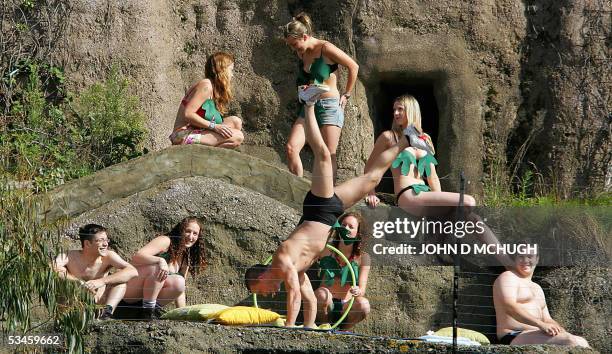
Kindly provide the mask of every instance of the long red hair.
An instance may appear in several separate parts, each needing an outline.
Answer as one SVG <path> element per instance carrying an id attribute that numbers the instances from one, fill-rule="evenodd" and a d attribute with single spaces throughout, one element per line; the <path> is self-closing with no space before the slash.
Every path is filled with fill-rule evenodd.
<path id="1" fill-rule="evenodd" d="M 205 254 L 204 235 L 204 227 L 201 221 L 195 217 L 188 217 L 183 219 L 180 223 L 176 224 L 167 236 L 171 239 L 171 243 L 167 251 L 170 256 L 170 262 L 177 262 L 180 257 L 183 257 L 189 267 L 190 273 L 194 276 L 205 269 L 207 265 Z M 181 250 L 181 241 L 183 237 L 183 232 L 191 222 L 197 223 L 200 228 L 198 238 L 194 245 L 187 249 Z"/>
<path id="2" fill-rule="evenodd" d="M 227 113 L 229 103 L 233 97 L 230 80 L 229 67 L 234 63 L 234 59 L 233 55 L 226 52 L 217 52 L 208 57 L 205 66 L 205 77 L 211 81 L 213 86 L 213 99 L 217 108 L 220 113 L 225 114 Z"/>

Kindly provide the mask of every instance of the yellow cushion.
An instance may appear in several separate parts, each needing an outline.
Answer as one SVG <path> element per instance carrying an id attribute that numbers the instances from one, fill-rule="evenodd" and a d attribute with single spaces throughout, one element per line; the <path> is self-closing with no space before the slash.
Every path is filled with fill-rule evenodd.
<path id="1" fill-rule="evenodd" d="M 480 343 L 484 345 L 490 344 L 490 342 L 486 336 L 479 332 L 472 330 L 461 328 L 457 328 L 458 335 L 457 333 L 458 337 L 464 337 L 469 339 Z M 441 329 L 434 333 L 434 335 L 446 337 L 452 337 L 452 327 L 446 327 Z"/>
<path id="2" fill-rule="evenodd" d="M 230 307 L 229 306 L 217 304 L 206 304 L 209 306 L 204 306 L 200 309 L 199 314 L 204 318 L 208 320 L 208 319 L 215 318 L 217 314 L 226 309 Z"/>
<path id="3" fill-rule="evenodd" d="M 253 307 L 235 306 L 226 309 L 217 314 L 214 318 L 219 322 L 228 325 L 262 324 L 270 323 L 275 321 L 280 318 L 280 315 L 274 312 L 267 310 Z"/>
<path id="4" fill-rule="evenodd" d="M 200 304 L 174 309 L 165 313 L 161 318 L 169 320 L 191 320 L 195 321 L 202 320 L 207 320 L 215 316 L 219 312 L 228 308 L 228 306 L 217 304 Z"/>
<path id="5" fill-rule="evenodd" d="M 278 318 L 274 323 L 274 326 L 280 327 L 284 327 L 286 322 L 286 319 L 282 318 Z"/>
<path id="6" fill-rule="evenodd" d="M 328 323 L 324 323 L 320 325 L 319 324 L 318 329 L 325 330 L 331 330 L 332 325 Z"/>

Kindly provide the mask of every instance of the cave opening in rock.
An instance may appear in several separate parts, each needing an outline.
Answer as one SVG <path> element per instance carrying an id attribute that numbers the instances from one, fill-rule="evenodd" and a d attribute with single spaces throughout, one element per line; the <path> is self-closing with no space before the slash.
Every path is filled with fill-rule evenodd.
<path id="1" fill-rule="evenodd" d="M 414 96 L 417 100 L 421 109 L 422 125 L 423 130 L 430 135 L 435 147 L 438 135 L 439 125 L 439 118 L 438 107 L 434 92 L 434 86 L 433 81 L 421 79 L 387 78 L 379 81 L 375 88 L 373 97 L 374 107 L 372 107 L 374 124 L 375 136 L 378 137 L 383 131 L 391 129 L 393 118 L 393 104 L 395 99 L 400 96 L 406 94 Z M 393 193 L 393 182 L 391 172 L 388 169 L 383 180 L 376 189 L 378 192 Z"/>

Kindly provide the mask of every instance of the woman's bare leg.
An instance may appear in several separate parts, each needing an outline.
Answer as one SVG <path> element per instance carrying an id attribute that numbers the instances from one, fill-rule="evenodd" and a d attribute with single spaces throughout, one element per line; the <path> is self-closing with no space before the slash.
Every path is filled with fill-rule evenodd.
<path id="1" fill-rule="evenodd" d="M 413 190 L 408 190 L 399 197 L 398 206 L 402 209 L 410 214 L 418 217 L 425 216 L 433 216 L 450 215 L 458 208 L 460 193 L 444 192 L 422 192 L 417 196 Z M 484 232 L 475 234 L 479 241 L 488 245 L 496 245 L 501 243 L 495 234 L 473 210 L 476 204 L 475 199 L 470 195 L 465 194 L 463 203 L 465 207 L 465 219 L 474 222 L 482 222 Z M 496 259 L 505 267 L 511 267 L 513 263 L 508 255 L 499 253 L 495 255 Z"/>
<path id="2" fill-rule="evenodd" d="M 128 281 L 124 299 L 126 302 L 131 303 L 141 299 L 149 301 L 155 301 L 164 285 L 163 281 L 158 281 L 157 276 L 159 269 L 159 265 L 148 265 L 146 266 L 141 266 L 137 267 L 139 276 Z"/>
<path id="3" fill-rule="evenodd" d="M 422 192 L 418 195 L 412 190 L 408 190 L 402 193 L 398 201 L 398 206 L 405 211 L 412 215 L 419 216 L 427 216 L 446 215 L 455 210 L 459 203 L 460 193 L 444 192 Z M 468 214 L 475 205 L 475 199 L 471 196 L 466 194 L 464 197 L 464 204 L 467 209 L 465 214 Z"/>
<path id="4" fill-rule="evenodd" d="M 333 180 L 335 185 L 337 175 L 337 162 L 336 153 L 341 133 L 341 128 L 337 126 L 333 125 L 323 125 L 320 129 L 324 141 L 330 152 L 333 170 Z"/>
<path id="5" fill-rule="evenodd" d="M 228 138 L 223 138 L 224 140 L 217 145 L 216 146 L 216 147 L 225 148 L 235 148 L 239 146 L 244 140 L 244 135 L 242 131 L 240 130 L 232 129 L 232 137 Z"/>
<path id="6" fill-rule="evenodd" d="M 230 116 L 223 118 L 222 124 L 226 125 L 233 129 L 234 130 L 242 130 L 242 121 L 239 117 L 235 116 Z"/>
<path id="7" fill-rule="evenodd" d="M 302 162 L 300 157 L 300 153 L 303 148 L 305 144 L 304 119 L 302 118 L 298 118 L 293 125 L 286 145 L 287 157 L 287 162 L 289 171 L 299 177 L 303 177 L 303 167 Z"/>
<path id="8" fill-rule="evenodd" d="M 333 167 L 332 166 L 331 154 L 324 141 L 317 123 L 313 106 L 304 105 L 305 119 L 305 132 L 306 140 L 314 153 L 314 160 L 312 174 L 312 179 L 311 192 L 316 196 L 324 198 L 329 198 L 333 196 L 334 192 Z"/>
<path id="9" fill-rule="evenodd" d="M 235 116 L 229 116 L 224 118 L 222 124 L 230 127 L 232 131 L 232 137 L 228 138 L 221 138 L 226 140 L 218 142 L 215 146 L 223 148 L 235 148 L 239 146 L 244 140 L 244 134 L 242 131 L 242 121 L 239 117 Z"/>
<path id="10" fill-rule="evenodd" d="M 366 298 L 362 297 L 356 297 L 354 301 L 353 305 L 341 327 L 343 329 L 350 329 L 358 323 L 362 321 L 367 317 L 370 312 L 370 303 Z M 348 306 L 346 303 L 343 308 L 343 312 L 346 306 Z"/>
<path id="11" fill-rule="evenodd" d="M 157 297 L 157 301 L 162 307 L 169 303 L 173 301 L 182 294 L 185 290 L 185 280 L 183 276 L 177 275 L 170 275 L 164 283 L 163 287 L 160 291 Z"/>
<path id="12" fill-rule="evenodd" d="M 335 188 L 335 192 L 342 201 L 345 209 L 347 209 L 351 207 L 364 197 L 378 185 L 387 170 L 400 152 L 410 145 L 406 138 L 402 136 L 399 142 L 384 151 L 373 160 L 369 171 L 363 175 L 351 179 L 343 183 Z"/>
<path id="13" fill-rule="evenodd" d="M 200 135 L 199 140 L 194 140 L 193 143 L 203 145 L 226 148 L 234 148 L 240 145 L 244 139 L 244 135 L 241 130 L 237 130 L 232 128 L 232 136 L 229 138 L 224 138 L 219 134 L 215 132 L 209 131 L 202 131 Z M 190 136 L 195 138 L 195 134 L 191 133 Z"/>

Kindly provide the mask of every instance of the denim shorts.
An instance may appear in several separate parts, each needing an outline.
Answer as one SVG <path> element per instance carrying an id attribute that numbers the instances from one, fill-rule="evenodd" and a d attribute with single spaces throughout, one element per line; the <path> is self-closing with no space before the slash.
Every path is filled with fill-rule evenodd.
<path id="1" fill-rule="evenodd" d="M 319 100 L 315 104 L 315 115 L 319 126 L 326 125 L 333 125 L 342 128 L 344 123 L 344 110 L 340 107 L 338 98 L 324 98 Z M 299 118 L 304 118 L 304 108 L 302 105 L 298 115 Z"/>

